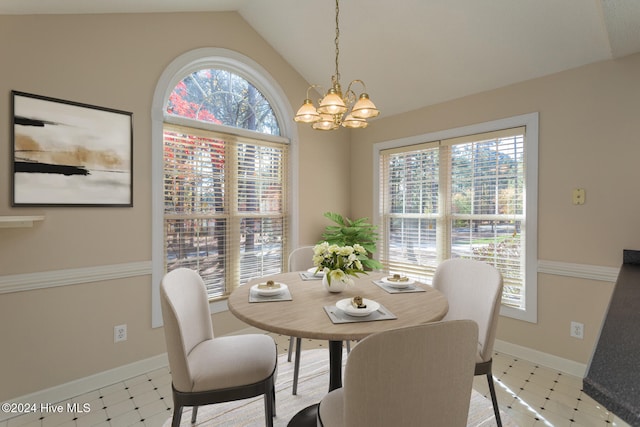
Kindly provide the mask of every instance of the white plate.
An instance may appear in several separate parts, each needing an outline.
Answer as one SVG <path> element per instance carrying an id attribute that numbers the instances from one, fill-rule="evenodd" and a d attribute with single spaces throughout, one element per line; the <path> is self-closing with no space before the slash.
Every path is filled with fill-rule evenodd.
<path id="1" fill-rule="evenodd" d="M 279 288 L 275 288 L 269 289 L 265 288 L 261 289 L 257 287 L 261 284 L 259 284 L 253 285 L 251 289 L 251 290 L 255 290 L 258 295 L 265 296 L 271 296 L 278 295 L 285 291 L 288 288 L 286 284 L 275 282 L 281 285 L 280 286 Z"/>
<path id="2" fill-rule="evenodd" d="M 396 288 L 405 288 L 409 286 L 414 284 L 415 282 L 414 280 L 409 278 L 407 281 L 399 282 L 389 280 L 387 277 L 383 277 L 385 278 L 382 278 L 382 282 L 389 286 Z"/>
<path id="3" fill-rule="evenodd" d="M 363 297 L 363 302 L 366 306 L 366 308 L 356 308 L 351 304 L 352 299 L 350 298 L 340 300 L 336 303 L 336 307 L 351 316 L 361 317 L 362 316 L 366 316 L 376 311 L 380 308 L 380 304 L 372 300 L 367 299 Z"/>
<path id="4" fill-rule="evenodd" d="M 307 270 L 307 272 L 315 275 L 316 276 L 324 276 L 325 274 L 325 272 L 321 270 L 316 273 L 317 267 L 312 267 Z"/>

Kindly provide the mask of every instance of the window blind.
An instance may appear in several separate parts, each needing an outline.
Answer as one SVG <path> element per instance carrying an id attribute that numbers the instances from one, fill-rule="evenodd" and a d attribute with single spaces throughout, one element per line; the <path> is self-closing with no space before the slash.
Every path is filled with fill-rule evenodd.
<path id="1" fill-rule="evenodd" d="M 381 151 L 380 158 L 380 217 L 382 221 L 381 262 L 392 272 L 401 272 L 423 281 L 430 281 L 437 265 L 444 259 L 459 257 L 477 259 L 491 264 L 500 270 L 504 278 L 503 304 L 518 308 L 524 307 L 525 249 L 526 226 L 525 209 L 525 128 L 515 128 Z"/>
<path id="2" fill-rule="evenodd" d="M 205 282 L 210 298 L 223 297 L 229 294 L 235 287 L 245 283 L 251 278 L 280 272 L 283 268 L 284 245 L 286 241 L 286 186 L 288 145 L 181 126 L 164 124 L 164 218 L 166 271 L 181 267 L 191 268 L 199 272 Z"/>

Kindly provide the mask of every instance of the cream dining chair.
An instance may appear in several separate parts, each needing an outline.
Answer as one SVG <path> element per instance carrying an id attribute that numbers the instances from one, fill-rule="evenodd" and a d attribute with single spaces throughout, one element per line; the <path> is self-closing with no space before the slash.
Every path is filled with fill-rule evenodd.
<path id="1" fill-rule="evenodd" d="M 183 407 L 193 407 L 191 422 L 196 423 L 198 406 L 237 400 L 264 395 L 266 426 L 272 426 L 275 413 L 275 385 L 277 365 L 277 351 L 275 342 L 271 337 L 261 334 L 251 334 L 214 338 L 208 299 L 204 283 L 198 273 L 186 268 L 179 268 L 166 274 L 161 283 L 161 304 L 167 350 L 171 375 L 174 407 L 172 423 L 173 427 L 179 426 Z"/>
<path id="2" fill-rule="evenodd" d="M 314 246 L 303 246 L 293 250 L 290 254 L 288 260 L 288 272 L 305 271 L 313 267 Z M 293 380 L 292 392 L 293 396 L 297 394 L 297 389 L 300 365 L 301 347 L 302 338 L 290 336 L 290 338 L 287 361 L 291 362 L 292 353 L 295 339 L 295 354 Z M 350 350 L 350 341 L 346 342 L 348 353 Z"/>
<path id="3" fill-rule="evenodd" d="M 479 337 L 476 358 L 475 375 L 486 375 L 488 383 L 496 420 L 498 427 L 502 426 L 492 373 L 492 357 L 503 287 L 503 277 L 497 269 L 489 264 L 476 260 L 456 258 L 447 260 L 438 265 L 434 275 L 432 285 L 446 296 L 449 304 L 449 310 L 443 320 L 471 319 L 477 323 L 479 328 Z"/>
<path id="4" fill-rule="evenodd" d="M 477 324 L 470 320 L 429 323 L 417 326 L 386 331 L 369 336 L 358 343 L 351 352 L 347 360 L 344 373 L 344 386 L 329 393 L 320 401 L 317 419 L 318 426 L 331 427 L 383 427 L 394 426 L 403 427 L 444 426 L 451 427 L 466 426 L 472 390 L 478 329 Z"/>
<path id="5" fill-rule="evenodd" d="M 294 249 L 290 254 L 288 260 L 288 272 L 299 271 L 305 271 L 313 266 L 312 258 L 314 253 L 314 246 L 305 246 Z M 289 344 L 287 361 L 291 361 L 294 339 L 296 348 L 294 366 L 292 393 L 293 395 L 297 395 L 297 388 L 300 362 L 301 342 L 301 338 L 291 336 Z"/>

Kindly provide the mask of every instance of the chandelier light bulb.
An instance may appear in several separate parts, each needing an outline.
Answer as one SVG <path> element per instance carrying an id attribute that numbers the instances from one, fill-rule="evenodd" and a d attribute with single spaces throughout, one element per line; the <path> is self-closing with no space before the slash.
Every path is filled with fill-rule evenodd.
<path id="1" fill-rule="evenodd" d="M 334 116 L 329 114 L 321 114 L 321 120 L 317 121 L 312 124 L 312 128 L 316 130 L 334 130 L 338 128 L 338 124 L 334 121 Z"/>
<path id="2" fill-rule="evenodd" d="M 366 120 L 361 118 L 355 118 L 352 114 L 348 114 L 342 123 L 342 126 L 348 128 L 364 128 L 368 126 L 368 124 Z"/>
<path id="3" fill-rule="evenodd" d="M 309 123 L 313 123 L 321 120 L 321 117 L 316 110 L 316 109 L 311 100 L 307 98 L 296 114 L 294 118 L 295 122 Z"/>
<path id="4" fill-rule="evenodd" d="M 369 98 L 368 94 L 362 93 L 359 98 L 358 102 L 354 106 L 352 110 L 353 117 L 364 119 L 375 117 L 379 115 L 379 111 L 374 104 Z"/>
<path id="5" fill-rule="evenodd" d="M 342 98 L 340 97 L 335 88 L 330 88 L 325 97 L 321 101 L 317 111 L 322 114 L 333 114 L 331 115 L 343 114 L 348 110 Z"/>

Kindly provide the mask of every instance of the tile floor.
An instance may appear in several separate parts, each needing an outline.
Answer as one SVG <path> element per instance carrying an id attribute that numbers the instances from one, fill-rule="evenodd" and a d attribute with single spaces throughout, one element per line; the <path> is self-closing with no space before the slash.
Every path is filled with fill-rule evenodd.
<path id="1" fill-rule="evenodd" d="M 500 407 L 521 427 L 538 427 L 547 426 L 568 427 L 613 426 L 624 427 L 628 426 L 581 391 L 581 379 L 502 353 L 495 353 L 493 370 Z M 161 427 L 172 414 L 171 377 L 166 367 L 74 398 L 59 404 L 65 409 L 60 413 L 53 413 L 54 407 L 9 419 L 0 423 L 0 427 L 83 427 L 87 426 L 112 427 L 134 426 L 139 427 Z M 488 385 L 485 377 L 475 377 L 474 389 L 488 397 Z M 272 334 L 281 352 L 286 352 L 289 344 L 289 337 Z M 327 346 L 323 341 L 304 340 L 303 349 Z M 83 413 L 66 410 L 68 404 L 76 404 L 81 410 L 86 403 L 91 410 Z"/>

